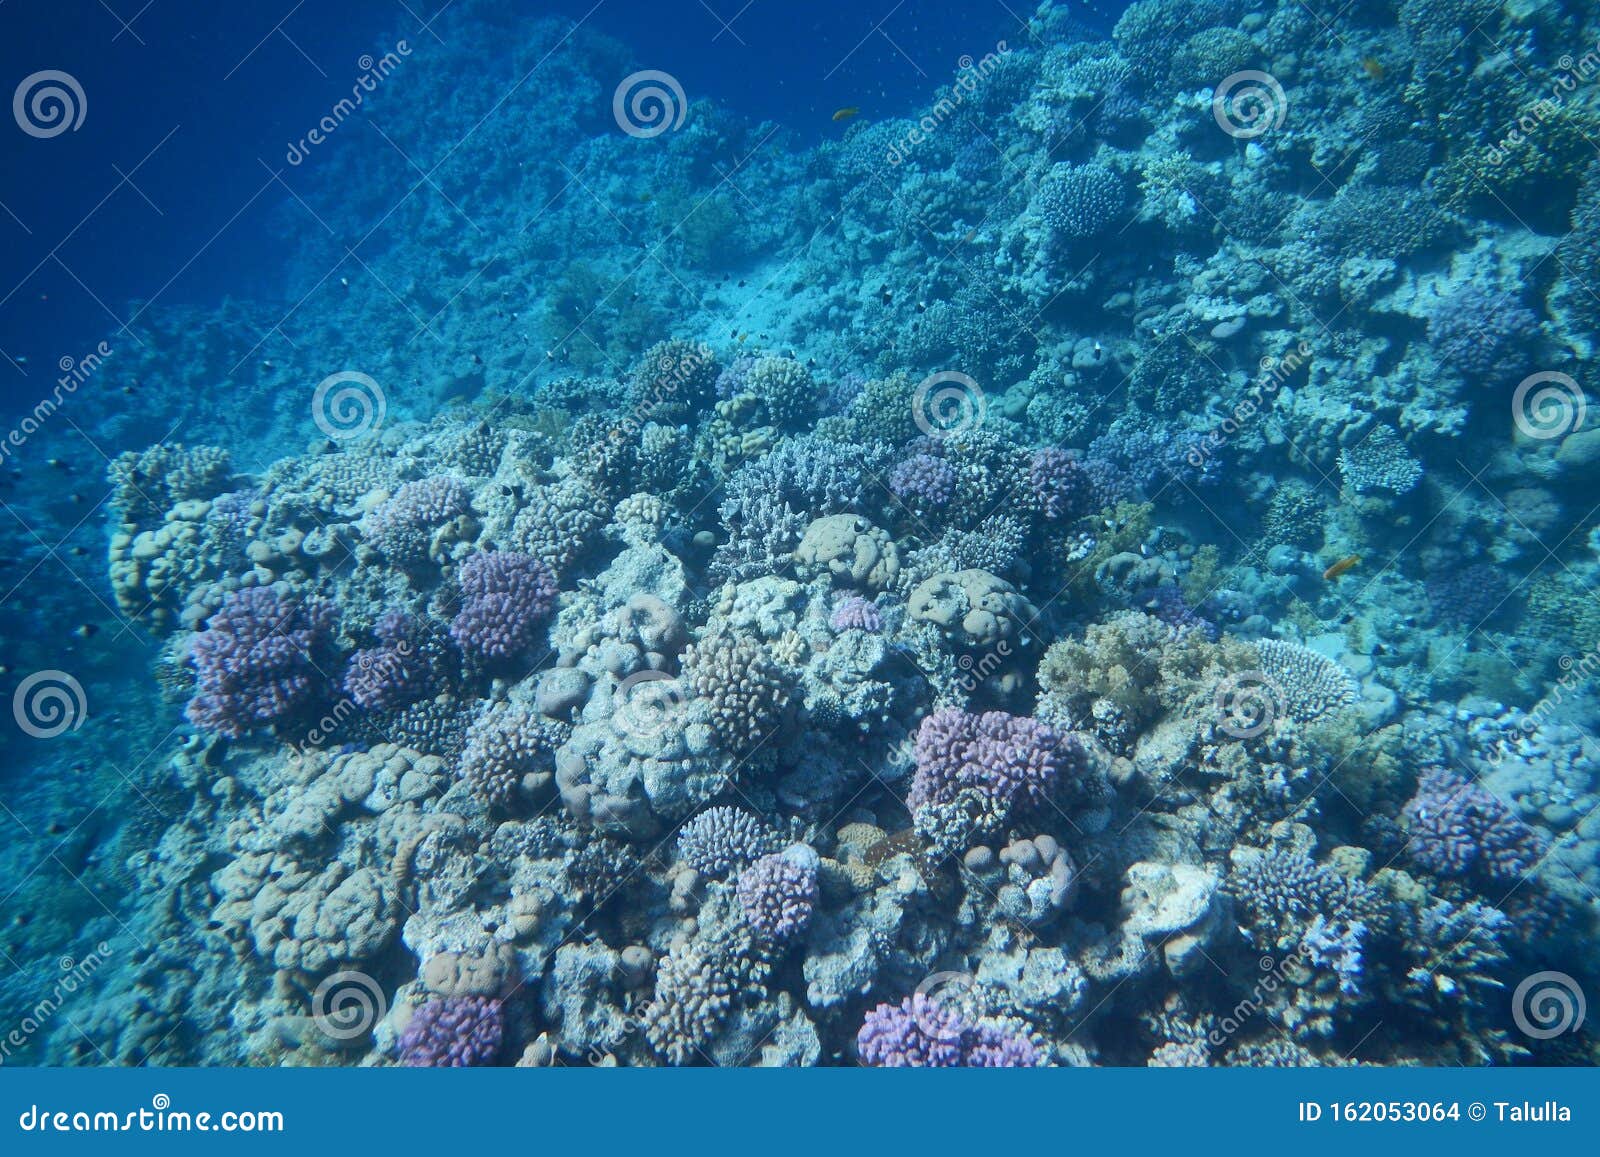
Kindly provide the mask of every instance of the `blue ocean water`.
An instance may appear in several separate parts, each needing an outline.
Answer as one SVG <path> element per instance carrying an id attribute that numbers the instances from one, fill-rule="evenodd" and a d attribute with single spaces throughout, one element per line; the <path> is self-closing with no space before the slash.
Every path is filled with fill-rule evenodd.
<path id="1" fill-rule="evenodd" d="M 1330 11 L 1219 0 L 871 5 L 367 0 L 282 11 L 12 1 L 0 11 L 12 116 L 0 134 L 0 603 L 5 607 L 0 779 L 0 1058 L 9 1063 L 280 1065 L 1588 1065 L 1600 851 L 1593 678 L 1600 644 L 1600 443 L 1588 405 L 1600 291 L 1600 11 L 1560 0 L 1361 0 Z"/>

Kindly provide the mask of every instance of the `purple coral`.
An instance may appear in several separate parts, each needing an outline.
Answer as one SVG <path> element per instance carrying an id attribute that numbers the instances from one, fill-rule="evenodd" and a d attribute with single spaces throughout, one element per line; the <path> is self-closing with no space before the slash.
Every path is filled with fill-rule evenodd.
<path id="1" fill-rule="evenodd" d="M 1492 564 L 1480 562 L 1458 569 L 1429 574 L 1424 581 L 1425 592 L 1432 611 L 1439 622 L 1453 626 L 1479 627 L 1499 611 L 1512 593 L 1512 581 L 1504 570 Z"/>
<path id="2" fill-rule="evenodd" d="M 476 552 L 462 564 L 459 580 L 465 600 L 451 624 L 450 634 L 466 654 L 486 662 L 504 662 L 521 656 L 532 647 L 539 622 L 552 610 L 557 592 L 556 580 L 547 566 L 536 557 L 522 552 Z"/>
<path id="3" fill-rule="evenodd" d="M 435 997 L 417 1008 L 398 1041 L 400 1063 L 411 1067 L 465 1067 L 491 1065 L 499 1055 L 504 1035 L 504 1006 L 500 1000 L 478 996 Z"/>
<path id="4" fill-rule="evenodd" d="M 1074 771 L 1081 774 L 1087 760 L 1081 745 L 1071 736 L 1064 737 L 1040 721 L 999 711 L 973 714 L 949 707 L 923 718 L 914 746 L 917 767 L 908 802 L 913 811 L 927 804 L 951 804 L 964 789 L 976 789 L 989 799 L 1000 815 L 1007 815 L 1020 799 L 1036 803 L 1047 799 L 1064 776 Z"/>
<path id="5" fill-rule="evenodd" d="M 896 465 L 890 473 L 889 484 L 892 491 L 901 499 L 928 507 L 937 507 L 948 503 L 954 495 L 956 480 L 956 471 L 946 460 L 927 453 L 918 453 Z"/>
<path id="6" fill-rule="evenodd" d="M 397 609 L 391 609 L 382 616 L 373 629 L 380 646 L 362 649 L 353 655 L 343 675 L 343 687 L 357 705 L 366 710 L 385 710 L 397 708 L 434 694 L 438 690 L 431 659 L 438 648 L 432 645 L 426 625 L 417 617 Z"/>
<path id="7" fill-rule="evenodd" d="M 406 483 L 369 515 L 366 524 L 366 539 L 393 560 L 404 564 L 426 559 L 433 530 L 470 511 L 471 492 L 459 479 L 446 475 L 438 475 Z"/>
<path id="8" fill-rule="evenodd" d="M 313 703 L 325 690 L 329 681 L 324 673 L 335 660 L 334 634 L 337 615 L 332 605 L 318 600 L 301 601 L 263 586 L 231 591 L 190 645 L 190 658 L 197 672 L 197 690 L 187 707 L 188 718 L 199 726 L 235 738 L 255 728 L 268 726 Z"/>
<path id="9" fill-rule="evenodd" d="M 1090 513 L 1095 507 L 1095 482 L 1074 453 L 1050 446 L 1035 452 L 1029 469 L 1029 485 L 1035 501 L 1047 521 L 1073 520 Z"/>
<path id="10" fill-rule="evenodd" d="M 881 1004 L 867 1013 L 856 1042 L 862 1064 L 877 1067 L 1032 1067 L 1044 1063 L 1040 1051 L 1030 1040 L 989 1025 L 975 1025 L 920 991 L 904 999 L 899 1005 Z"/>
<path id="11" fill-rule="evenodd" d="M 1545 851 L 1545 837 L 1517 817 L 1508 806 L 1482 786 L 1437 766 L 1421 771 L 1415 796 L 1405 805 L 1402 814 L 1408 833 L 1407 852 L 1418 865 L 1441 876 L 1474 875 L 1501 882 L 1517 881 L 1531 871 Z"/>
<path id="12" fill-rule="evenodd" d="M 1145 608 L 1150 614 L 1173 628 L 1175 632 L 1198 630 L 1208 639 L 1215 639 L 1218 634 L 1217 627 L 1189 606 L 1180 589 L 1174 583 L 1163 583 L 1150 590 L 1144 604 Z"/>
<path id="13" fill-rule="evenodd" d="M 1468 285 L 1443 300 L 1428 321 L 1427 336 L 1440 358 L 1467 378 L 1485 385 L 1504 385 L 1518 376 L 1526 347 L 1539 333 L 1539 319 L 1511 296 L 1494 293 L 1478 285 Z"/>
<path id="14" fill-rule="evenodd" d="M 836 633 L 854 629 L 877 633 L 882 627 L 882 614 L 875 603 L 859 595 L 849 595 L 836 604 L 830 616 L 830 626 Z"/>
<path id="15" fill-rule="evenodd" d="M 818 860 L 814 851 L 804 845 L 796 845 L 787 851 L 761 857 L 740 873 L 737 886 L 737 895 L 747 921 L 756 931 L 773 940 L 784 941 L 802 933 L 809 924 L 817 897 Z"/>

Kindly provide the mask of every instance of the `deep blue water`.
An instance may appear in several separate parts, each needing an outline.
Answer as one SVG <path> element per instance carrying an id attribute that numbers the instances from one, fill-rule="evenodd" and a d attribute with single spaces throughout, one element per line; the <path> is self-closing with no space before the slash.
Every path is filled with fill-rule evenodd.
<path id="1" fill-rule="evenodd" d="M 205 0 L 167 0 L 151 5 L 73 0 L 12 0 L 0 60 L 9 87 L 42 67 L 66 70 L 83 84 L 89 110 L 79 131 L 48 141 L 8 132 L 0 142 L 0 171 L 6 174 L 0 253 L 0 348 L 9 363 L 0 377 L 0 411 L 31 405 L 57 359 L 91 350 L 107 325 L 115 330 L 151 303 L 212 304 L 229 295 L 277 293 L 281 249 L 267 218 L 289 196 L 272 174 L 283 169 L 287 147 L 349 90 L 363 53 L 380 55 L 402 37 L 426 52 L 439 0 L 403 5 L 393 0 L 340 0 L 326 5 L 240 6 L 226 12 Z M 715 99 L 753 120 L 772 119 L 812 141 L 829 135 L 833 111 L 854 105 L 873 117 L 905 112 L 964 54 L 1018 34 L 1014 6 L 991 0 L 959 5 L 921 0 L 877 6 L 681 0 L 578 0 L 506 5 L 509 13 L 553 15 L 619 37 L 643 60 L 678 77 L 691 98 Z M 374 148 L 372 129 L 357 125 L 328 150 Z M 1104 30 L 1115 3 L 1082 10 L 1084 28 Z"/>
<path id="2" fill-rule="evenodd" d="M 0 267 L 0 1059 L 96 1064 L 1593 1065 L 1600 1057 L 1583 1000 L 1600 993 L 1600 437 L 1593 380 L 1600 342 L 1600 6 L 1575 0 L 1352 0 L 1321 12 L 1294 0 L 780 2 L 776 0 L 354 0 L 328 4 L 5 0 L 0 17 Z M 627 104 L 642 77 L 667 111 Z"/>

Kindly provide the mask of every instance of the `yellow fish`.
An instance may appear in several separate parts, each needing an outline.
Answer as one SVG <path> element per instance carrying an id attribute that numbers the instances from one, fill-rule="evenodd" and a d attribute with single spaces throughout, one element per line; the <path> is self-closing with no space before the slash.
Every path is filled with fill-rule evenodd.
<path id="1" fill-rule="evenodd" d="M 853 118 L 858 115 L 860 111 L 858 107 L 854 106 L 848 106 L 839 109 L 834 112 L 831 117 L 832 121 L 837 122 L 845 121 Z"/>

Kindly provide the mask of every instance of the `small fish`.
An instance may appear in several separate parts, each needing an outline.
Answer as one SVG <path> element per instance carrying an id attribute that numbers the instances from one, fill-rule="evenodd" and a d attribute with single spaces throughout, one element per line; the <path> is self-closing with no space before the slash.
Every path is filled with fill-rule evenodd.
<path id="1" fill-rule="evenodd" d="M 649 203 L 652 199 L 652 195 L 649 191 L 644 191 L 639 194 L 639 200 L 643 203 Z"/>
<path id="2" fill-rule="evenodd" d="M 86 623 L 76 627 L 72 633 L 80 638 L 85 639 L 91 638 L 97 633 L 99 628 L 95 625 L 91 623 Z"/>
<path id="3" fill-rule="evenodd" d="M 1381 80 L 1385 74 L 1384 66 L 1377 57 L 1369 55 L 1361 58 L 1360 65 L 1368 78 L 1374 80 Z"/>
<path id="4" fill-rule="evenodd" d="M 1361 555 L 1350 555 L 1338 560 L 1326 568 L 1322 575 L 1324 580 L 1331 581 L 1346 573 L 1361 562 Z"/>
<path id="5" fill-rule="evenodd" d="M 849 120 L 859 115 L 860 109 L 855 106 L 847 106 L 836 110 L 832 115 L 831 120 L 835 122 L 841 122 Z"/>

